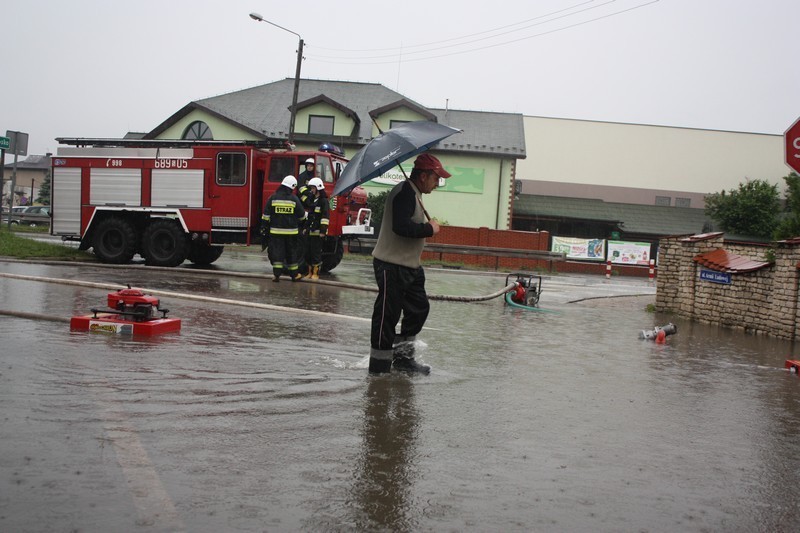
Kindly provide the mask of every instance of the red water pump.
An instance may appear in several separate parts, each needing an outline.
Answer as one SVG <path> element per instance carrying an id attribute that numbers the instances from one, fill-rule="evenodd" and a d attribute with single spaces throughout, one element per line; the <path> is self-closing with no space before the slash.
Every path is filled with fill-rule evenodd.
<path id="1" fill-rule="evenodd" d="M 160 308 L 160 302 L 158 298 L 146 295 L 141 289 L 131 288 L 129 285 L 128 288 L 113 292 L 108 294 L 107 302 L 109 308 L 123 316 L 127 316 L 134 321 L 141 321 L 153 319 L 157 310 L 162 313 L 162 318 L 165 318 L 169 310 Z M 92 312 L 98 312 L 98 310 L 92 309 Z"/>
<path id="2" fill-rule="evenodd" d="M 88 315 L 72 317 L 70 324 L 72 330 L 85 330 L 97 332 L 142 335 L 148 336 L 180 330 L 182 320 L 175 318 L 167 318 L 168 309 L 161 308 L 159 299 L 153 296 L 146 295 L 142 289 L 133 288 L 129 287 L 107 294 L 107 301 L 108 309 L 91 308 L 92 315 Z M 161 313 L 160 318 L 156 313 Z"/>

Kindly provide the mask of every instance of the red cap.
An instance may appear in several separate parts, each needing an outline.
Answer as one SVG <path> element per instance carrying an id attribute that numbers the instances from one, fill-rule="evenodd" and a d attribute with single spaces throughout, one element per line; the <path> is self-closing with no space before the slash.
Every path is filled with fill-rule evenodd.
<path id="1" fill-rule="evenodd" d="M 425 170 L 433 170 L 440 178 L 448 178 L 452 175 L 446 171 L 439 160 L 435 157 L 427 153 L 423 153 L 417 157 L 414 163 L 414 168 Z"/>

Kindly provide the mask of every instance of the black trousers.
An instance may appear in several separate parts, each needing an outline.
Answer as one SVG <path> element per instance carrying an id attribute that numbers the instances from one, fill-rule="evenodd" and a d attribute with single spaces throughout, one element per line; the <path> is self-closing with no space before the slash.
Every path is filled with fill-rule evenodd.
<path id="1" fill-rule="evenodd" d="M 292 276 L 298 271 L 299 265 L 299 259 L 297 247 L 297 235 L 281 235 L 271 234 L 269 242 L 268 257 L 273 267 L 274 274 L 287 273 Z"/>
<path id="2" fill-rule="evenodd" d="M 371 336 L 371 353 L 375 356 L 389 357 L 396 339 L 395 328 L 402 315 L 400 337 L 404 339 L 415 336 L 422 330 L 430 310 L 430 306 L 425 289 L 425 275 L 422 267 L 410 268 L 374 259 L 373 264 L 375 276 L 378 287 L 378 293 L 373 310 Z"/>
<path id="3" fill-rule="evenodd" d="M 308 235 L 306 243 L 306 252 L 305 257 L 306 263 L 310 266 L 320 266 L 322 263 L 322 237 L 319 235 Z"/>

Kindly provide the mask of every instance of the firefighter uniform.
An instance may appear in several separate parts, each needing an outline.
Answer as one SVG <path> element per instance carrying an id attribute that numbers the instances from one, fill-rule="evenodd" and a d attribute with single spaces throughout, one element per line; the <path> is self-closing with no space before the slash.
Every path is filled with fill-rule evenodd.
<path id="1" fill-rule="evenodd" d="M 305 183 L 299 181 L 296 193 L 306 212 L 309 217 L 313 207 L 314 196 L 312 191 L 312 187 Z M 299 261 L 305 259 L 308 254 L 308 225 L 301 229 L 297 239 L 297 252 Z M 307 272 L 301 272 L 305 276 L 311 276 L 311 267 L 309 262 Z M 314 179 L 312 176 L 309 181 Z M 305 171 L 301 176 L 306 173 Z"/>
<path id="2" fill-rule="evenodd" d="M 299 267 L 300 258 L 297 252 L 297 241 L 301 225 L 306 221 L 306 213 L 300 201 L 292 192 L 296 182 L 295 178 L 288 176 L 274 194 L 267 200 L 262 217 L 262 223 L 269 236 L 268 256 L 273 268 L 273 280 L 278 281 L 281 274 L 286 272 L 294 280 L 300 278 Z"/>
<path id="3" fill-rule="evenodd" d="M 322 263 L 322 242 L 324 237 L 327 233 L 329 222 L 329 212 L 328 199 L 325 193 L 324 186 L 319 178 L 313 178 L 309 183 L 309 189 L 314 189 L 317 193 L 311 192 L 306 204 L 308 211 L 308 233 L 306 253 L 306 261 L 309 267 L 309 271 L 311 279 L 318 279 L 320 270 Z"/>

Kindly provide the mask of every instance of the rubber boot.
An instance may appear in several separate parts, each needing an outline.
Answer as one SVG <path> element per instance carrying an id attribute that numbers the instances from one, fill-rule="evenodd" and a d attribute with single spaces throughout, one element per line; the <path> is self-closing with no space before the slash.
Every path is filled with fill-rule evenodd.
<path id="1" fill-rule="evenodd" d="M 314 280 L 318 280 L 319 278 L 319 272 L 320 266 L 316 265 L 312 267 L 311 268 L 310 278 Z"/>
<path id="2" fill-rule="evenodd" d="M 385 374 L 391 372 L 393 353 L 391 349 L 384 349 L 370 348 L 369 371 L 370 374 Z"/>
<path id="3" fill-rule="evenodd" d="M 431 366 L 417 362 L 413 357 L 404 357 L 395 357 L 393 361 L 392 366 L 397 370 L 409 373 L 417 373 L 427 375 L 431 373 Z"/>
<path id="4" fill-rule="evenodd" d="M 277 283 L 278 282 L 280 281 L 280 275 L 281 275 L 279 271 L 274 271 L 272 281 Z"/>
<path id="5" fill-rule="evenodd" d="M 384 360 L 371 357 L 369 361 L 369 370 L 368 370 L 370 374 L 382 374 L 389 373 L 392 366 L 392 362 L 388 360 Z"/>
<path id="6" fill-rule="evenodd" d="M 407 339 L 400 340 L 394 344 L 393 349 L 393 359 L 402 358 L 409 358 L 413 359 L 416 351 L 414 341 L 416 340 L 412 337 Z"/>

